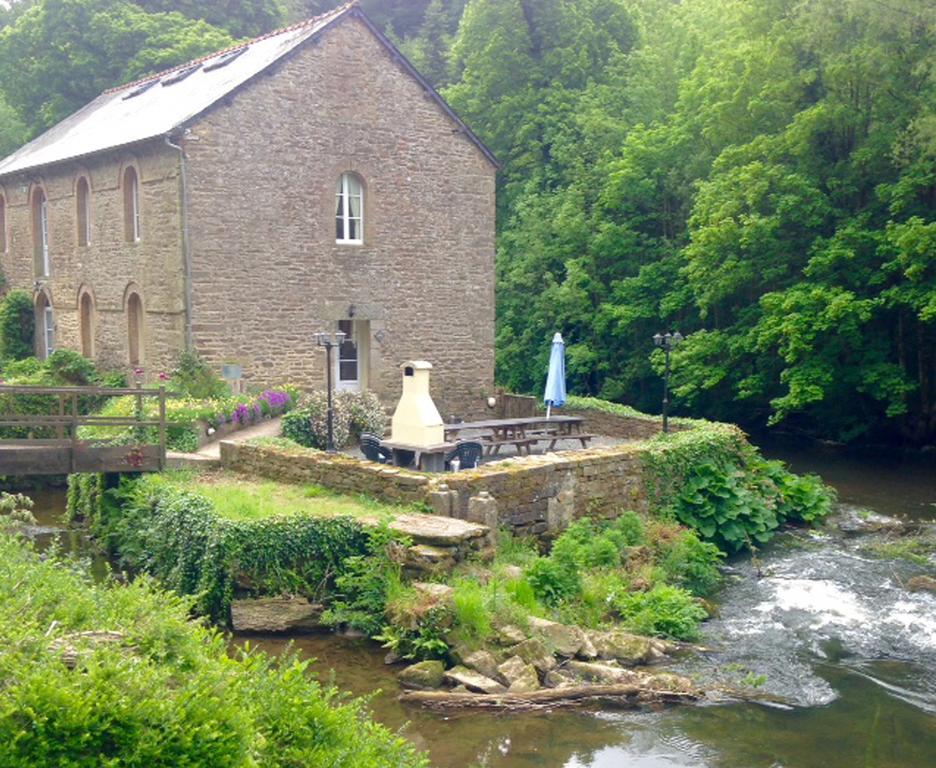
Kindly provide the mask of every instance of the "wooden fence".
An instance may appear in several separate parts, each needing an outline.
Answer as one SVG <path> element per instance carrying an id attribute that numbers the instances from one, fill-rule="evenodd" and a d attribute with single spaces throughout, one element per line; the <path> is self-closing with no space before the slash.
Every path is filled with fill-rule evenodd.
<path id="1" fill-rule="evenodd" d="M 77 472 L 132 472 L 159 471 L 165 467 L 166 451 L 166 389 L 79 387 L 59 387 L 0 385 L 0 437 L 12 428 L 23 435 L 0 439 L 0 475 L 34 475 L 67 474 Z M 116 445 L 79 439 L 78 432 L 81 426 L 146 428 L 156 427 L 157 440 L 155 444 L 145 442 L 142 435 L 138 443 Z M 137 417 L 112 417 L 81 413 L 83 403 L 121 396 L 135 396 Z M 16 397 L 48 398 L 50 413 L 15 413 Z M 158 419 L 142 418 L 146 398 L 158 398 Z"/>

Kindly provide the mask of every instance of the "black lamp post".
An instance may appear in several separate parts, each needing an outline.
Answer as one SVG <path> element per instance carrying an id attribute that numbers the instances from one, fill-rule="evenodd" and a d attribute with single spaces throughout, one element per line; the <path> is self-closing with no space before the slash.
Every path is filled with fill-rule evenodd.
<path id="1" fill-rule="evenodd" d="M 668 433 L 668 411 L 669 399 L 668 394 L 670 370 L 670 355 L 671 351 L 677 344 L 683 340 L 683 336 L 677 331 L 673 333 L 662 334 L 658 333 L 653 336 L 655 346 L 663 349 L 665 353 L 665 362 L 662 409 L 662 420 L 663 424 L 662 429 L 663 433 Z"/>
<path id="2" fill-rule="evenodd" d="M 332 348 L 341 346 L 346 336 L 345 332 L 338 331 L 333 334 L 322 332 L 316 332 L 314 336 L 317 346 L 324 347 L 326 352 L 327 390 L 327 444 L 326 449 L 328 453 L 336 453 L 336 449 L 334 444 L 333 425 L 334 414 L 333 407 L 332 357 Z"/>

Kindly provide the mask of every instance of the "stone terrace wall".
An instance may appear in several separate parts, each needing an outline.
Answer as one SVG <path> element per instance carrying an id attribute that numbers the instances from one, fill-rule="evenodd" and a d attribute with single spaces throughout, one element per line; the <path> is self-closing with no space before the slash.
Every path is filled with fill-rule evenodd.
<path id="1" fill-rule="evenodd" d="M 429 501 L 437 513 L 492 525 L 492 519 L 475 519 L 473 499 L 487 492 L 497 503 L 497 524 L 519 535 L 542 535 L 564 529 L 572 520 L 585 514 L 613 516 L 624 508 L 646 513 L 648 509 L 648 492 L 642 467 L 642 447 L 636 444 L 570 451 L 516 458 L 483 466 L 477 469 L 445 475 L 434 481 Z"/>
<path id="2" fill-rule="evenodd" d="M 300 452 L 284 451 L 271 447 L 221 441 L 220 447 L 222 467 L 233 471 L 283 482 L 299 484 L 316 484 L 345 494 L 363 494 L 390 503 L 414 503 L 426 500 L 431 476 L 361 460 L 340 454 L 334 455 L 316 451 Z"/>
<path id="3" fill-rule="evenodd" d="M 349 494 L 362 493 L 389 503 L 427 502 L 437 514 L 489 525 L 506 527 L 518 535 L 541 535 L 564 529 L 574 518 L 587 514 L 612 515 L 624 508 L 644 512 L 648 510 L 648 490 L 643 475 L 641 443 L 514 458 L 462 472 L 431 475 L 380 465 L 342 455 L 335 456 L 315 451 L 284 451 L 273 447 L 221 442 L 221 461 L 225 469 L 284 482 L 316 484 Z M 495 501 L 493 506 L 484 493 Z M 477 503 L 480 497 L 488 503 Z"/>

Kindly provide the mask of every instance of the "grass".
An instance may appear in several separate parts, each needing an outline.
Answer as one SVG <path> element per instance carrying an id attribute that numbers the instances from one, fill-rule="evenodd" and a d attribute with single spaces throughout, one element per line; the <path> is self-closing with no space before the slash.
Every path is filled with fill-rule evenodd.
<path id="1" fill-rule="evenodd" d="M 232 473 L 209 473 L 173 472 L 166 475 L 166 481 L 174 486 L 199 493 L 211 501 L 218 515 L 233 521 L 253 521 L 275 516 L 286 516 L 305 514 L 326 517 L 348 516 L 353 517 L 389 518 L 404 509 L 382 503 L 366 497 L 341 495 L 316 485 L 291 485 L 268 481 L 249 480 Z"/>

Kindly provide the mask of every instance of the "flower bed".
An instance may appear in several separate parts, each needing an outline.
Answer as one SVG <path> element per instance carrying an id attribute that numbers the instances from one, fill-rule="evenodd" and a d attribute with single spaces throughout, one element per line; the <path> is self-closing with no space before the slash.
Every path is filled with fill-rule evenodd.
<path id="1" fill-rule="evenodd" d="M 167 443 L 170 450 L 193 452 L 211 439 L 216 439 L 219 432 L 223 435 L 287 412 L 293 407 L 298 397 L 298 389 L 289 385 L 279 389 L 268 389 L 259 394 L 244 394 L 220 398 L 198 399 L 182 397 L 171 397 L 166 401 Z M 81 427 L 79 434 L 80 439 L 120 443 L 155 441 L 155 428 L 117 427 Z M 138 415 L 137 399 L 132 396 L 111 399 L 99 413 L 103 416 L 120 416 L 130 418 Z M 143 404 L 141 417 L 145 419 L 158 418 L 158 403 L 148 398 Z"/>

